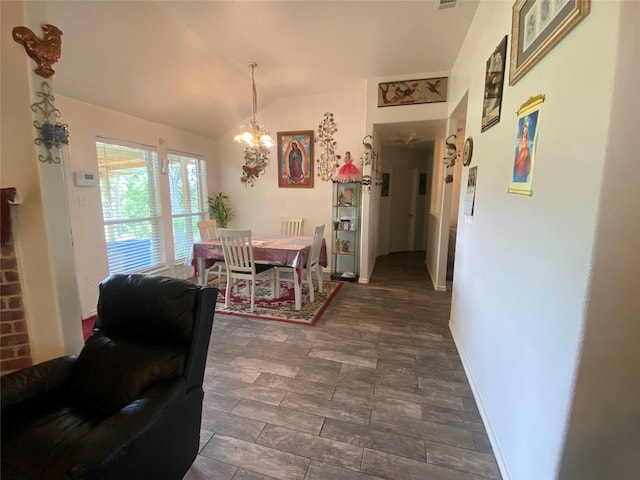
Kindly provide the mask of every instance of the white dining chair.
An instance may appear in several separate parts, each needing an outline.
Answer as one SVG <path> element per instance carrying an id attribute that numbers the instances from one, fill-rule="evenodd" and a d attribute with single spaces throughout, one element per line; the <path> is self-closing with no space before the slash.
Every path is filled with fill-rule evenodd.
<path id="1" fill-rule="evenodd" d="M 250 291 L 251 304 L 250 311 L 253 312 L 255 307 L 255 285 L 258 280 L 270 280 L 271 284 L 271 297 L 273 298 L 275 294 L 275 266 L 267 264 L 256 264 L 254 260 L 251 230 L 243 229 L 218 229 L 218 234 L 222 245 L 226 268 L 227 282 L 225 298 L 225 308 L 228 308 L 232 288 L 238 280 L 245 280 Z"/>
<path id="2" fill-rule="evenodd" d="M 319 263 L 325 226 L 324 224 L 315 227 L 312 244 L 309 256 L 306 263 L 302 269 L 302 283 L 307 283 L 309 291 L 309 298 L 311 302 L 315 302 L 313 275 L 315 274 L 318 286 L 318 292 L 322 294 L 323 288 L 322 265 Z M 276 287 L 280 289 L 280 280 L 289 283 L 294 283 L 294 271 L 293 267 L 284 267 L 278 266 L 276 272 Z"/>
<path id="3" fill-rule="evenodd" d="M 280 230 L 282 235 L 293 236 L 301 236 L 303 231 L 303 217 L 297 216 L 280 216 Z"/>
<path id="4" fill-rule="evenodd" d="M 217 238 L 217 221 L 215 219 L 199 221 L 197 225 L 200 233 L 201 240 L 212 240 Z M 209 275 L 216 275 L 215 279 L 219 282 L 222 281 L 224 276 L 226 273 L 226 266 L 224 261 L 216 261 L 212 266 L 206 269 L 206 281 L 209 282 Z"/>

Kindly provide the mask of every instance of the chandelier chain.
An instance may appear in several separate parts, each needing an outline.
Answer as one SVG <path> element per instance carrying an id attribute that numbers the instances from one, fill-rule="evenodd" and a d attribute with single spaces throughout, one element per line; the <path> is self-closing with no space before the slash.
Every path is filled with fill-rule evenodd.
<path id="1" fill-rule="evenodd" d="M 240 131 L 233 140 L 244 145 L 243 156 L 244 154 L 244 161 L 241 181 L 246 185 L 253 186 L 260 175 L 265 173 L 266 168 L 270 162 L 269 157 L 270 149 L 273 143 L 269 130 L 262 125 L 259 125 L 256 118 L 257 112 L 257 92 L 255 80 L 255 72 L 256 62 L 250 62 L 248 65 L 251 69 L 252 96 L 253 102 L 252 109 L 252 113 L 248 128 L 242 127 Z"/>
<path id="2" fill-rule="evenodd" d="M 252 83 L 253 101 L 252 120 L 254 124 L 256 123 L 257 103 L 257 92 L 255 82 L 254 70 L 257 65 L 257 63 L 253 62 L 249 64 L 251 66 L 252 70 Z"/>

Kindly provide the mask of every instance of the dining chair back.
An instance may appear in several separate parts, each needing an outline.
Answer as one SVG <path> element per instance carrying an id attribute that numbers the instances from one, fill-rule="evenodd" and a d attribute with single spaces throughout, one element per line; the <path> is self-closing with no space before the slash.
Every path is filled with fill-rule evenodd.
<path id="1" fill-rule="evenodd" d="M 305 270 L 306 279 L 308 283 L 310 298 L 311 302 L 315 301 L 314 294 L 314 289 L 312 277 L 315 272 L 318 285 L 318 292 L 322 293 L 323 289 L 322 266 L 320 263 L 320 256 L 325 226 L 324 224 L 315 227 L 314 230 L 313 241 L 309 258 Z"/>
<path id="2" fill-rule="evenodd" d="M 197 225 L 199 230 L 200 235 L 202 240 L 211 240 L 217 238 L 217 221 L 214 219 L 199 221 Z"/>
<path id="3" fill-rule="evenodd" d="M 201 240 L 212 240 L 218 238 L 217 229 L 217 222 L 214 218 L 209 220 L 199 221 L 197 225 L 200 234 Z M 213 265 L 206 269 L 206 280 L 209 281 L 209 275 L 216 275 L 217 281 L 222 281 L 226 271 L 226 266 L 224 261 L 216 261 Z"/>
<path id="4" fill-rule="evenodd" d="M 303 231 L 303 217 L 299 216 L 282 216 L 280 218 L 281 234 L 289 236 L 301 236 Z"/>
<path id="5" fill-rule="evenodd" d="M 251 305 L 250 311 L 253 312 L 255 307 L 255 285 L 258 280 L 270 280 L 271 284 L 271 298 L 275 293 L 275 282 L 274 265 L 266 264 L 256 264 L 254 260 L 252 241 L 252 233 L 250 229 L 219 229 L 218 232 L 222 247 L 226 266 L 227 284 L 225 298 L 225 307 L 229 307 L 230 293 L 237 280 L 245 280 L 250 291 Z"/>
<path id="6" fill-rule="evenodd" d="M 320 256 L 325 226 L 324 224 L 315 227 L 311 248 L 307 261 L 302 270 L 302 282 L 307 283 L 309 292 L 309 298 L 311 302 L 315 301 L 314 287 L 313 282 L 313 274 L 315 274 L 319 293 L 323 291 L 322 265 L 320 265 Z M 290 283 L 294 283 L 294 267 L 288 267 L 278 266 L 276 270 L 276 285 L 279 290 L 280 282 L 283 281 Z"/>

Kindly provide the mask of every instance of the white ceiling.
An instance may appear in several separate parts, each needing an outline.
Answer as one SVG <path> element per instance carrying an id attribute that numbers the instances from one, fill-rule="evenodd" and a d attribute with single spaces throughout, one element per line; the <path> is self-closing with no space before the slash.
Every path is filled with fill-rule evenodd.
<path id="1" fill-rule="evenodd" d="M 453 8 L 438 10 L 434 0 L 409 1 L 81 1 L 48 0 L 48 21 L 63 30 L 62 58 L 54 67 L 56 93 L 216 139 L 251 116 L 251 70 L 247 65 L 251 60 L 258 63 L 255 74 L 258 91 L 258 111 L 275 98 L 351 90 L 368 78 L 427 72 L 450 71 L 477 6 L 478 0 L 464 0 Z M 436 125 L 424 124 L 387 125 L 376 132 L 390 144 L 400 143 L 389 138 L 421 137 L 414 144 L 430 140 Z"/>

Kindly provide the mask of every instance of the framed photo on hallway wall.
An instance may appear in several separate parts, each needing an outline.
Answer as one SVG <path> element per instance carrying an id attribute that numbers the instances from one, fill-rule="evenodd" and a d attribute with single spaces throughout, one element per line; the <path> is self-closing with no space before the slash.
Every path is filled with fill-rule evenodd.
<path id="1" fill-rule="evenodd" d="M 513 85 L 565 36 L 574 27 L 590 13 L 590 0 L 517 0 L 513 6 L 512 21 L 512 39 L 510 61 L 510 76 L 509 85 Z"/>
<path id="2" fill-rule="evenodd" d="M 278 159 L 278 187 L 283 188 L 313 188 L 314 184 L 313 165 L 313 159 L 314 131 L 308 131 L 278 132 L 277 137 Z"/>
<path id="3" fill-rule="evenodd" d="M 506 34 L 500 43 L 486 62 L 485 86 L 481 126 L 481 131 L 483 132 L 500 121 L 501 106 L 505 73 L 507 42 Z"/>

